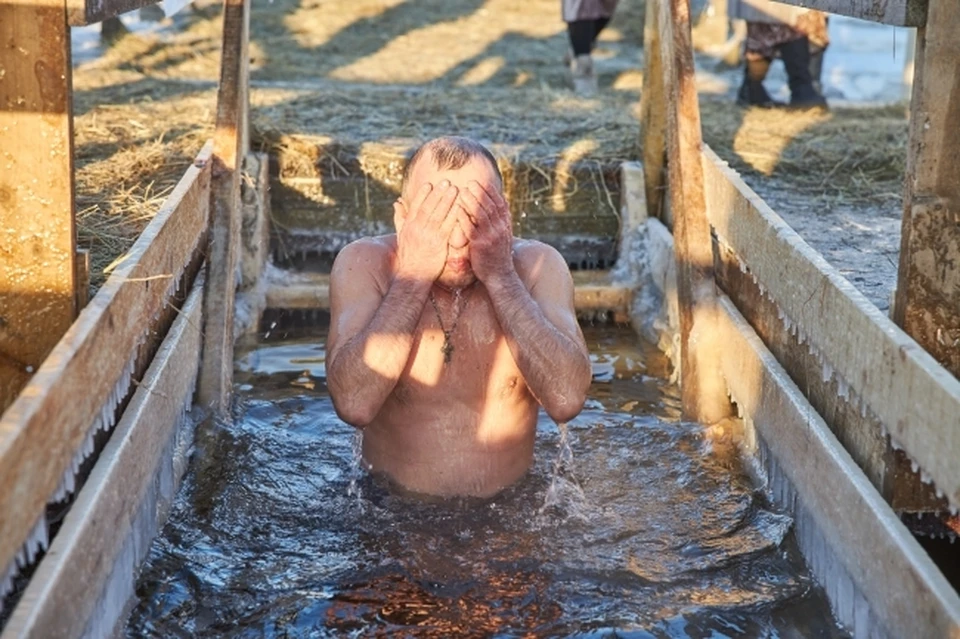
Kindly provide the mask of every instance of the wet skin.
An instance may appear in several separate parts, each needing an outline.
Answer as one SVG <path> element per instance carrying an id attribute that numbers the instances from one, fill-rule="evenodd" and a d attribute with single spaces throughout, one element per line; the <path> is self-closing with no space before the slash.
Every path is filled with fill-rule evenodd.
<path id="1" fill-rule="evenodd" d="M 328 385 L 338 413 L 343 420 L 364 430 L 363 460 L 374 473 L 382 473 L 406 490 L 424 494 L 490 496 L 519 479 L 531 465 L 536 417 L 540 405 L 558 422 L 574 417 L 582 407 L 591 376 L 587 350 L 573 310 L 573 282 L 564 260 L 555 250 L 541 243 L 513 238 L 511 219 L 496 172 L 484 159 L 474 158 L 458 170 L 438 170 L 429 154 L 414 167 L 405 192 L 395 205 L 396 234 L 357 241 L 340 252 L 331 275 L 331 327 L 328 344 Z M 449 361 L 445 361 L 444 330 L 449 331 Z"/>

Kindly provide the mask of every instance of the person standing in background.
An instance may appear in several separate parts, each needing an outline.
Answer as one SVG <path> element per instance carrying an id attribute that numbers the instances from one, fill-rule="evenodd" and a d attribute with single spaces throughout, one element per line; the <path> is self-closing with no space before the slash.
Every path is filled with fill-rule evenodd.
<path id="1" fill-rule="evenodd" d="M 745 75 L 736 101 L 743 106 L 773 107 L 782 105 L 772 99 L 763 84 L 773 58 L 779 55 L 784 64 L 791 94 L 789 105 L 793 107 L 827 107 L 820 88 L 823 54 L 829 43 L 826 14 L 819 11 L 790 6 L 767 0 L 729 0 L 728 12 L 731 18 L 744 19 L 748 25 L 745 43 Z"/>
<path id="2" fill-rule="evenodd" d="M 567 27 L 572 52 L 568 56 L 568 63 L 571 71 L 574 89 L 579 95 L 593 95 L 597 90 L 597 81 L 594 69 L 592 54 L 599 34 L 608 24 L 614 13 L 618 0 L 562 0 L 562 15 Z"/>

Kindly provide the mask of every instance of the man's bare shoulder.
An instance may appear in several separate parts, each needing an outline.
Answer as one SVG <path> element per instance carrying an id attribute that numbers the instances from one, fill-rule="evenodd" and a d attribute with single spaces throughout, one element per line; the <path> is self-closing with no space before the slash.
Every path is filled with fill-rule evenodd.
<path id="1" fill-rule="evenodd" d="M 514 263 L 519 274 L 528 287 L 536 283 L 546 270 L 552 273 L 562 271 L 569 274 L 569 267 L 559 251 L 547 244 L 536 240 L 515 238 L 513 244 Z"/>
<path id="2" fill-rule="evenodd" d="M 365 237 L 354 241 L 345 246 L 338 254 L 334 262 L 333 268 L 334 276 L 346 274 L 359 268 L 378 274 L 390 269 L 396 249 L 396 235 L 385 235 L 383 236 Z"/>

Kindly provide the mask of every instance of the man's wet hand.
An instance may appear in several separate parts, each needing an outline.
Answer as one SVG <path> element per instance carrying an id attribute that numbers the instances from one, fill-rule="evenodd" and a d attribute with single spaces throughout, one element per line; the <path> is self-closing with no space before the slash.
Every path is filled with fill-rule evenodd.
<path id="1" fill-rule="evenodd" d="M 397 276 L 433 282 L 439 277 L 446 263 L 449 237 L 458 220 L 454 204 L 457 199 L 458 189 L 445 180 L 435 187 L 427 182 L 415 194 L 412 202 L 408 203 L 401 198 L 394 203 L 396 226 L 398 230 L 398 255 Z"/>
<path id="2" fill-rule="evenodd" d="M 471 266 L 478 279 L 486 283 L 494 279 L 515 273 L 512 252 L 513 243 L 512 220 L 508 205 L 502 195 L 495 191 L 489 191 L 475 181 L 471 181 L 466 188 L 461 190 L 458 202 L 460 224 L 469 241 Z"/>

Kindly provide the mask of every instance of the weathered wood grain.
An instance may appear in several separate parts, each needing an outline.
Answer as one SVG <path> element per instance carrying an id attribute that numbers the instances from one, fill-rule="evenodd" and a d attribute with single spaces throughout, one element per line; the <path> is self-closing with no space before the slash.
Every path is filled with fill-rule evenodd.
<path id="1" fill-rule="evenodd" d="M 71 26 L 84 26 L 98 23 L 111 18 L 118 17 L 123 14 L 131 11 L 152 5 L 157 4 L 156 0 L 66 0 L 68 20 Z"/>
<path id="2" fill-rule="evenodd" d="M 827 12 L 895 26 L 921 27 L 926 24 L 928 0 L 777 0 L 783 3 Z"/>
<path id="3" fill-rule="evenodd" d="M 224 416 L 229 412 L 232 383 L 234 332 L 234 313 L 241 226 L 241 170 L 248 143 L 249 23 L 250 0 L 227 0 L 224 5 L 223 42 L 212 161 L 213 165 L 210 194 L 211 227 L 206 279 L 207 283 L 204 305 L 205 335 L 199 385 L 199 402 Z"/>
<path id="4" fill-rule="evenodd" d="M 63 2 L 31 3 L 0 3 L 0 158 L 3 168 L 0 172 L 0 413 L 9 406 L 72 323 L 76 315 L 75 284 L 75 238 L 70 35 Z"/>
<path id="5" fill-rule="evenodd" d="M 914 43 L 915 61 L 897 294 L 894 306 L 894 320 L 954 375 L 960 377 L 960 126 L 960 42 L 957 38 L 960 20 L 955 3 L 932 0 L 929 9 L 929 23 L 925 29 L 918 29 Z M 938 510 L 944 506 L 929 486 L 924 486 L 903 455 L 891 471 L 892 501 L 895 508 L 912 511 Z"/>
<path id="6" fill-rule="evenodd" d="M 172 452 L 171 444 L 185 409 L 191 403 L 194 381 L 198 372 L 201 335 L 202 282 L 198 281 L 166 337 L 82 490 L 4 630 L 3 639 L 18 637 L 76 637 L 87 626 L 114 627 L 116 619 L 90 619 L 103 597 L 128 599 L 134 597 L 135 577 L 142 557 L 130 557 L 136 563 L 124 566 L 127 572 L 125 592 L 104 592 L 127 537 L 146 526 L 148 535 L 156 535 L 163 523 L 157 520 L 157 507 L 151 509 L 153 521 L 137 522 L 143 500 L 171 500 L 173 495 L 147 494 L 159 492 L 159 467 Z"/>
<path id="7" fill-rule="evenodd" d="M 865 298 L 764 203 L 715 153 L 706 147 L 703 160 L 710 205 L 707 213 L 721 243 L 731 247 L 784 315 L 797 326 L 805 342 L 813 348 L 825 365 L 824 369 L 844 380 L 866 406 L 865 413 L 874 415 L 899 445 L 919 464 L 954 505 L 960 505 L 960 427 L 960 382 Z"/>
<path id="8" fill-rule="evenodd" d="M 707 218 L 701 157 L 702 142 L 698 98 L 695 81 L 690 25 L 689 0 L 662 0 L 658 11 L 664 86 L 667 99 L 666 133 L 668 164 L 669 203 L 673 216 L 674 245 L 677 261 L 677 282 L 680 316 L 681 401 L 685 418 L 708 424 L 715 423 L 729 414 L 729 406 L 719 378 L 720 347 L 713 334 L 716 297 L 710 228 Z"/>
<path id="9" fill-rule="evenodd" d="M 329 309 L 329 275 L 312 273 L 279 273 L 274 271 L 272 279 L 268 280 L 266 288 L 266 308 L 296 310 Z M 604 271 L 577 271 L 573 273 L 575 286 L 575 308 L 579 311 L 608 311 L 625 315 L 629 312 L 633 291 L 630 286 L 612 282 L 610 274 Z"/>
<path id="10" fill-rule="evenodd" d="M 894 314 L 895 321 L 953 374 L 960 377 L 960 37 L 960 12 L 954 0 L 931 0 L 929 25 L 917 32 L 915 77 L 912 97 L 900 260 Z"/>
<path id="11" fill-rule="evenodd" d="M 647 0 L 645 7 L 644 40 L 643 44 L 644 62 L 643 84 L 640 100 L 640 143 L 643 155 L 643 167 L 645 178 L 646 199 L 649 217 L 659 217 L 668 227 L 672 224 L 662 216 L 666 187 L 666 150 L 667 96 L 665 92 L 659 24 L 659 4 L 665 0 Z"/>
<path id="12" fill-rule="evenodd" d="M 44 362 L 32 380 L 0 420 L 0 485 L 11 489 L 0 491 L 0 566 L 8 566 L 45 508 L 95 419 L 107 401 L 138 344 L 167 305 L 174 278 L 183 270 L 207 236 L 210 172 L 208 144 L 101 289 Z"/>
<path id="13" fill-rule="evenodd" d="M 882 498 L 793 382 L 727 298 L 721 298 L 716 329 L 727 346 L 727 356 L 722 360 L 723 376 L 736 403 L 775 457 L 806 510 L 810 512 L 834 555 L 839 558 L 876 617 L 891 637 L 954 637 L 960 635 L 960 597 Z M 856 636 L 875 636 L 865 629 L 854 629 Z"/>

